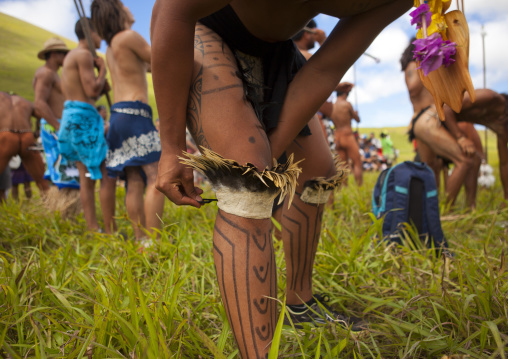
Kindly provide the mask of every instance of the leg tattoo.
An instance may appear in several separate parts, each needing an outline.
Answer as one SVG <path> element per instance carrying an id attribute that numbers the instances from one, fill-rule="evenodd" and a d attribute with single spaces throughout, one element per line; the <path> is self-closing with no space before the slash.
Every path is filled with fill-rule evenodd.
<path id="1" fill-rule="evenodd" d="M 223 302 L 226 310 L 231 327 L 243 358 L 267 358 L 269 348 L 275 328 L 277 313 L 275 298 L 277 289 L 275 262 L 270 232 L 271 225 L 268 219 L 257 220 L 247 219 L 228 214 L 219 210 L 214 230 L 214 255 L 216 271 Z"/>

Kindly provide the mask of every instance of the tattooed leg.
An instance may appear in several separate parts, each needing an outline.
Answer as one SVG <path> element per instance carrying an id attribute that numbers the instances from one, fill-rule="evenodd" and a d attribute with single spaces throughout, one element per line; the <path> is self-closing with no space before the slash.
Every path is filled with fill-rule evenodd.
<path id="1" fill-rule="evenodd" d="M 276 273 L 273 246 L 270 235 L 271 223 L 269 219 L 248 219 L 229 214 L 219 210 L 215 225 L 213 238 L 214 244 L 214 259 L 220 291 L 230 324 L 240 351 L 243 358 L 267 358 L 274 332 L 277 314 L 276 299 L 277 294 Z"/>
<path id="2" fill-rule="evenodd" d="M 305 158 L 300 164 L 302 172 L 292 205 L 289 210 L 285 203 L 282 212 L 281 223 L 286 265 L 286 303 L 290 305 L 299 305 L 312 299 L 312 274 L 317 247 L 319 242 L 324 205 L 307 203 L 301 198 L 306 181 L 316 177 L 332 177 L 335 173 L 335 166 L 329 149 L 317 121 L 311 120 L 309 124 L 313 135 L 305 137 L 298 137 L 288 149 L 287 153 L 294 153 L 296 161 L 300 159 Z"/>

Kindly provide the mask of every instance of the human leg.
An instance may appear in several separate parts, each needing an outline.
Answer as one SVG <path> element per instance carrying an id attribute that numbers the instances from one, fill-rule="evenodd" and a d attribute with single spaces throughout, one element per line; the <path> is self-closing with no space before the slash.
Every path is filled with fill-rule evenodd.
<path id="1" fill-rule="evenodd" d="M 276 270 L 270 233 L 271 225 L 269 218 L 249 218 L 219 210 L 215 225 L 213 237 L 215 265 L 220 292 L 230 325 L 243 358 L 264 358 L 268 354 L 276 322 L 276 303 L 272 298 L 276 298 Z M 271 164 L 269 143 L 261 125 L 255 114 L 253 109 L 245 98 L 242 81 L 236 74 L 238 70 L 234 55 L 216 33 L 198 23 L 195 35 L 195 64 L 192 87 L 189 96 L 187 125 L 198 146 L 209 148 L 226 158 L 235 160 L 240 164 L 251 163 L 260 171 Z"/>
<path id="2" fill-rule="evenodd" d="M 104 161 L 100 167 L 102 178 L 100 182 L 100 201 L 105 229 L 105 233 L 110 234 L 116 232 L 117 228 L 116 223 L 114 217 L 115 213 L 116 195 L 116 178 L 109 177 L 106 169 Z"/>
<path id="3" fill-rule="evenodd" d="M 146 221 L 146 228 L 151 232 L 155 229 L 160 231 L 162 224 L 161 220 L 162 218 L 165 198 L 162 192 L 158 191 L 155 186 L 157 176 L 158 162 L 156 162 L 141 166 L 146 175 L 147 183 L 144 204 L 144 210 Z"/>
<path id="4" fill-rule="evenodd" d="M 476 208 L 476 198 L 477 192 L 478 176 L 482 160 L 483 160 L 483 151 L 482 147 L 481 140 L 473 124 L 465 122 L 456 123 L 458 126 L 466 136 L 470 140 L 474 143 L 476 151 L 472 158 L 472 163 L 470 171 L 468 172 L 464 181 L 465 192 L 466 196 L 466 205 L 472 209 Z"/>
<path id="5" fill-rule="evenodd" d="M 458 194 L 466 176 L 472 165 L 472 159 L 465 156 L 462 152 L 457 142 L 453 137 L 442 125 L 434 110 L 431 108 L 424 113 L 418 121 L 414 125 L 414 131 L 415 135 L 419 141 L 424 143 L 437 155 L 451 160 L 454 164 L 454 169 L 448 180 L 446 187 L 447 203 L 453 204 Z M 422 162 L 433 161 L 429 157 L 425 158 L 419 146 L 419 152 L 422 157 Z"/>
<path id="6" fill-rule="evenodd" d="M 85 175 L 89 172 L 84 164 L 80 162 L 75 162 L 79 172 L 80 182 L 80 198 L 86 223 L 89 230 L 95 231 L 99 229 L 99 227 L 96 215 L 95 200 L 95 181 Z"/>
<path id="7" fill-rule="evenodd" d="M 143 230 L 146 224 L 145 214 L 143 204 L 143 196 L 145 184 L 141 175 L 139 167 L 126 167 L 125 170 L 127 178 L 126 207 L 127 213 L 133 226 L 136 239 L 139 240 L 145 236 Z"/>
<path id="8" fill-rule="evenodd" d="M 287 203 L 284 204 L 281 221 L 282 233 L 286 263 L 287 282 L 286 287 L 286 303 L 290 305 L 299 305 L 312 299 L 313 294 L 312 287 L 312 274 L 315 256 L 319 241 L 324 204 L 306 203 L 302 198 L 305 182 L 314 178 L 321 177 L 327 178 L 333 176 L 336 172 L 334 162 L 329 149 L 320 130 L 319 125 L 316 121 L 312 120 L 309 124 L 313 135 L 304 137 L 298 136 L 287 150 L 287 153 L 294 153 L 295 160 L 306 159 L 299 164 L 302 168 L 302 173 L 299 178 L 295 195 L 291 207 L 287 209 Z"/>
<path id="9" fill-rule="evenodd" d="M 497 142 L 499 161 L 499 168 L 502 186 L 503 186 L 504 197 L 505 201 L 508 200 L 508 141 L 508 135 L 497 135 Z"/>
<path id="10" fill-rule="evenodd" d="M 32 195 L 31 182 L 25 182 L 24 184 L 24 188 L 25 196 L 27 199 L 31 199 Z"/>
<path id="11" fill-rule="evenodd" d="M 357 184 L 360 187 L 363 183 L 363 167 L 358 144 L 353 134 L 349 134 L 343 143 L 345 143 L 344 147 L 346 148 L 347 153 L 347 157 L 351 158 L 354 177 Z"/>
<path id="12" fill-rule="evenodd" d="M 11 195 L 14 200 L 18 201 L 19 199 L 19 185 L 17 184 L 12 184 L 11 191 Z"/>
<path id="13" fill-rule="evenodd" d="M 19 154 L 26 169 L 35 181 L 37 186 L 41 192 L 41 194 L 49 190 L 49 185 L 48 181 L 44 179 L 45 166 L 40 153 L 37 151 L 30 150 L 29 147 L 35 144 L 35 140 L 32 133 L 25 133 L 21 135 L 21 149 Z"/>

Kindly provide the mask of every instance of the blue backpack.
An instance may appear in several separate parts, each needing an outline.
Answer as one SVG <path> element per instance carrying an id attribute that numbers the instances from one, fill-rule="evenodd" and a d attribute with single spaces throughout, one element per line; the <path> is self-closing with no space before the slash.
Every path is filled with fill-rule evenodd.
<path id="1" fill-rule="evenodd" d="M 423 242 L 428 236 L 432 240 L 436 249 L 449 248 L 443 233 L 440 220 L 438 192 L 433 171 L 426 164 L 419 162 L 406 161 L 383 171 L 380 175 L 374 189 L 372 200 L 373 213 L 378 218 L 385 216 L 382 230 L 384 238 L 401 244 L 401 224 L 406 223 L 414 224 Z M 428 241 L 427 246 L 432 246 Z"/>

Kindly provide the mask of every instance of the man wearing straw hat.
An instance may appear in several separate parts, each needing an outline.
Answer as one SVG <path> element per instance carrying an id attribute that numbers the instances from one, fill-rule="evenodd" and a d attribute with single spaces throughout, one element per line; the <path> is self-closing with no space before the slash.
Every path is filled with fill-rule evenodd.
<path id="1" fill-rule="evenodd" d="M 91 5 L 92 20 L 97 31 L 108 44 L 106 55 L 113 87 L 114 104 L 111 108 L 110 124 L 107 136 L 109 149 L 106 161 L 107 170 L 110 175 L 125 177 L 128 183 L 126 195 L 126 207 L 138 241 L 146 236 L 144 228 L 150 231 L 160 230 L 165 196 L 155 188 L 158 163 L 161 152 L 160 139 L 152 117 L 152 110 L 148 104 L 148 90 L 146 74 L 150 67 L 151 57 L 151 50 L 149 45 L 141 35 L 131 29 L 135 19 L 129 9 L 119 0 L 94 0 Z M 146 179 L 146 191 L 144 201 L 145 182 L 143 178 L 143 171 Z"/>
<path id="2" fill-rule="evenodd" d="M 38 54 L 38 58 L 45 61 L 44 65 L 38 68 L 35 73 L 33 81 L 33 86 L 35 97 L 34 102 L 36 113 L 41 119 L 41 137 L 46 157 L 47 169 L 45 177 L 49 179 L 60 189 L 66 188 L 73 189 L 79 189 L 79 177 L 75 162 L 70 162 L 62 158 L 59 151 L 56 133 L 59 129 L 65 100 L 58 71 L 62 67 L 65 56 L 70 50 L 61 39 L 55 37 L 46 41 L 43 48 Z"/>
<path id="3" fill-rule="evenodd" d="M 89 48 L 86 38 L 86 24 L 90 27 L 91 31 L 90 35 L 96 48 L 99 48 L 101 40 L 98 34 L 93 29 L 90 19 L 85 18 L 76 22 L 75 31 L 79 40 L 77 48 L 70 51 L 63 62 L 62 75 L 62 88 L 66 98 L 62 115 L 61 124 L 58 133 L 58 143 L 60 151 L 63 157 L 70 161 L 76 161 L 79 172 L 80 196 L 86 222 L 89 230 L 99 230 L 95 206 L 95 181 L 101 178 L 100 198 L 106 234 L 116 230 L 114 221 L 115 191 L 116 179 L 108 177 L 104 162 L 107 151 L 107 146 L 104 134 L 104 121 L 95 108 L 95 103 L 105 89 L 107 69 L 104 60 L 99 57 L 94 58 Z M 98 76 L 96 76 L 94 66 L 98 68 Z"/>

